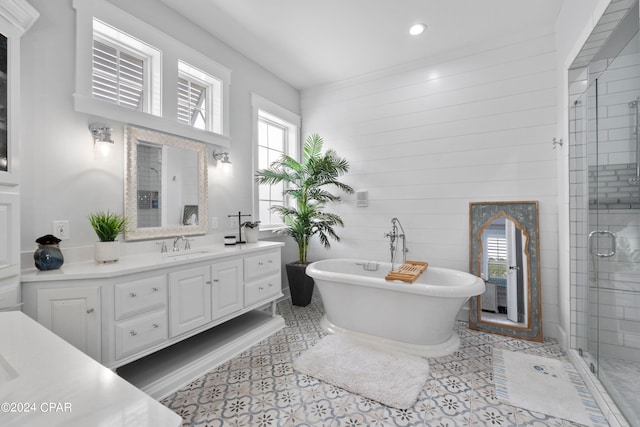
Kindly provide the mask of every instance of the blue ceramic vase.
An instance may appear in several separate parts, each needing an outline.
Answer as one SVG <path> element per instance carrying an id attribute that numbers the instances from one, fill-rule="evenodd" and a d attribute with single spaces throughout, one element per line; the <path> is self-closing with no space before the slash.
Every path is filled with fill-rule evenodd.
<path id="1" fill-rule="evenodd" d="M 60 239 L 52 235 L 45 235 L 36 240 L 38 247 L 34 253 L 35 266 L 40 270 L 52 270 L 60 268 L 64 262 L 64 258 L 59 247 Z"/>
<path id="2" fill-rule="evenodd" d="M 38 245 L 38 249 L 34 252 L 34 256 L 35 266 L 40 270 L 51 270 L 60 268 L 64 262 L 64 258 L 62 253 L 58 245 Z"/>

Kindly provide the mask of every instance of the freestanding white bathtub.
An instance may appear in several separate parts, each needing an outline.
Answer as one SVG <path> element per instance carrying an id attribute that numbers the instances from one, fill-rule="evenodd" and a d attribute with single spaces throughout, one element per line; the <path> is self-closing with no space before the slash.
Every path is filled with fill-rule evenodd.
<path id="1" fill-rule="evenodd" d="M 457 313 L 469 298 L 484 293 L 486 284 L 480 278 L 465 272 L 429 266 L 413 284 L 396 281 L 388 281 L 384 278 L 391 268 L 391 263 L 376 263 L 353 259 L 329 259 L 311 263 L 305 272 L 313 278 L 323 301 L 325 313 L 321 323 L 323 328 L 331 333 L 346 334 L 395 350 L 426 357 L 438 357 L 450 354 L 459 349 L 460 341 L 453 329 Z M 369 271 L 377 266 L 377 271 Z"/>

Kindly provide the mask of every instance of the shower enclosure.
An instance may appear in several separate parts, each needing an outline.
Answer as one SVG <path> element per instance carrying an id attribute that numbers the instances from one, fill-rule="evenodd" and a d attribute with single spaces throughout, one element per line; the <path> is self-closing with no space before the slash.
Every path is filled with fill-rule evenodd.
<path id="1" fill-rule="evenodd" d="M 570 125 L 569 180 L 571 244 L 571 346 L 581 364 L 596 378 L 597 388 L 602 388 L 625 418 L 633 426 L 640 426 L 640 115 L 640 42 L 638 32 L 638 3 L 623 11 L 612 9 L 618 1 L 612 3 L 570 70 Z M 613 13 L 619 17 L 612 22 Z"/>

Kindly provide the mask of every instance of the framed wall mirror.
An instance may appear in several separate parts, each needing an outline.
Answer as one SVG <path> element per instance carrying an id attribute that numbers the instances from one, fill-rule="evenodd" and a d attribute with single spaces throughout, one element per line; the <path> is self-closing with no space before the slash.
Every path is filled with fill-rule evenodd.
<path id="1" fill-rule="evenodd" d="M 208 227 L 207 201 L 208 197 L 207 150 L 204 143 L 178 136 L 143 128 L 127 125 L 125 129 L 126 164 L 125 169 L 125 215 L 128 221 L 128 226 L 125 232 L 125 240 L 138 240 L 191 235 L 206 234 Z"/>
<path id="2" fill-rule="evenodd" d="M 541 293 L 540 286 L 538 201 L 525 201 L 523 202 L 478 202 L 470 203 L 470 272 L 482 278 L 486 285 L 486 292 L 470 300 L 470 312 L 469 327 L 472 329 L 512 336 L 533 341 L 542 341 Z"/>

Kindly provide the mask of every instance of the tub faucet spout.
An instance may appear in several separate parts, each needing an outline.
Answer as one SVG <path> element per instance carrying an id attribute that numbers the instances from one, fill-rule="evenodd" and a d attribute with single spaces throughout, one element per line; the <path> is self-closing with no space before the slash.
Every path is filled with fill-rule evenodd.
<path id="1" fill-rule="evenodd" d="M 394 265 L 396 256 L 397 248 L 397 240 L 402 240 L 402 249 L 403 263 L 406 262 L 406 254 L 408 250 L 406 246 L 406 235 L 404 230 L 398 218 L 393 217 L 392 221 L 392 229 L 390 233 L 385 233 L 385 237 L 389 237 L 390 241 L 391 269 L 394 270 Z"/>

